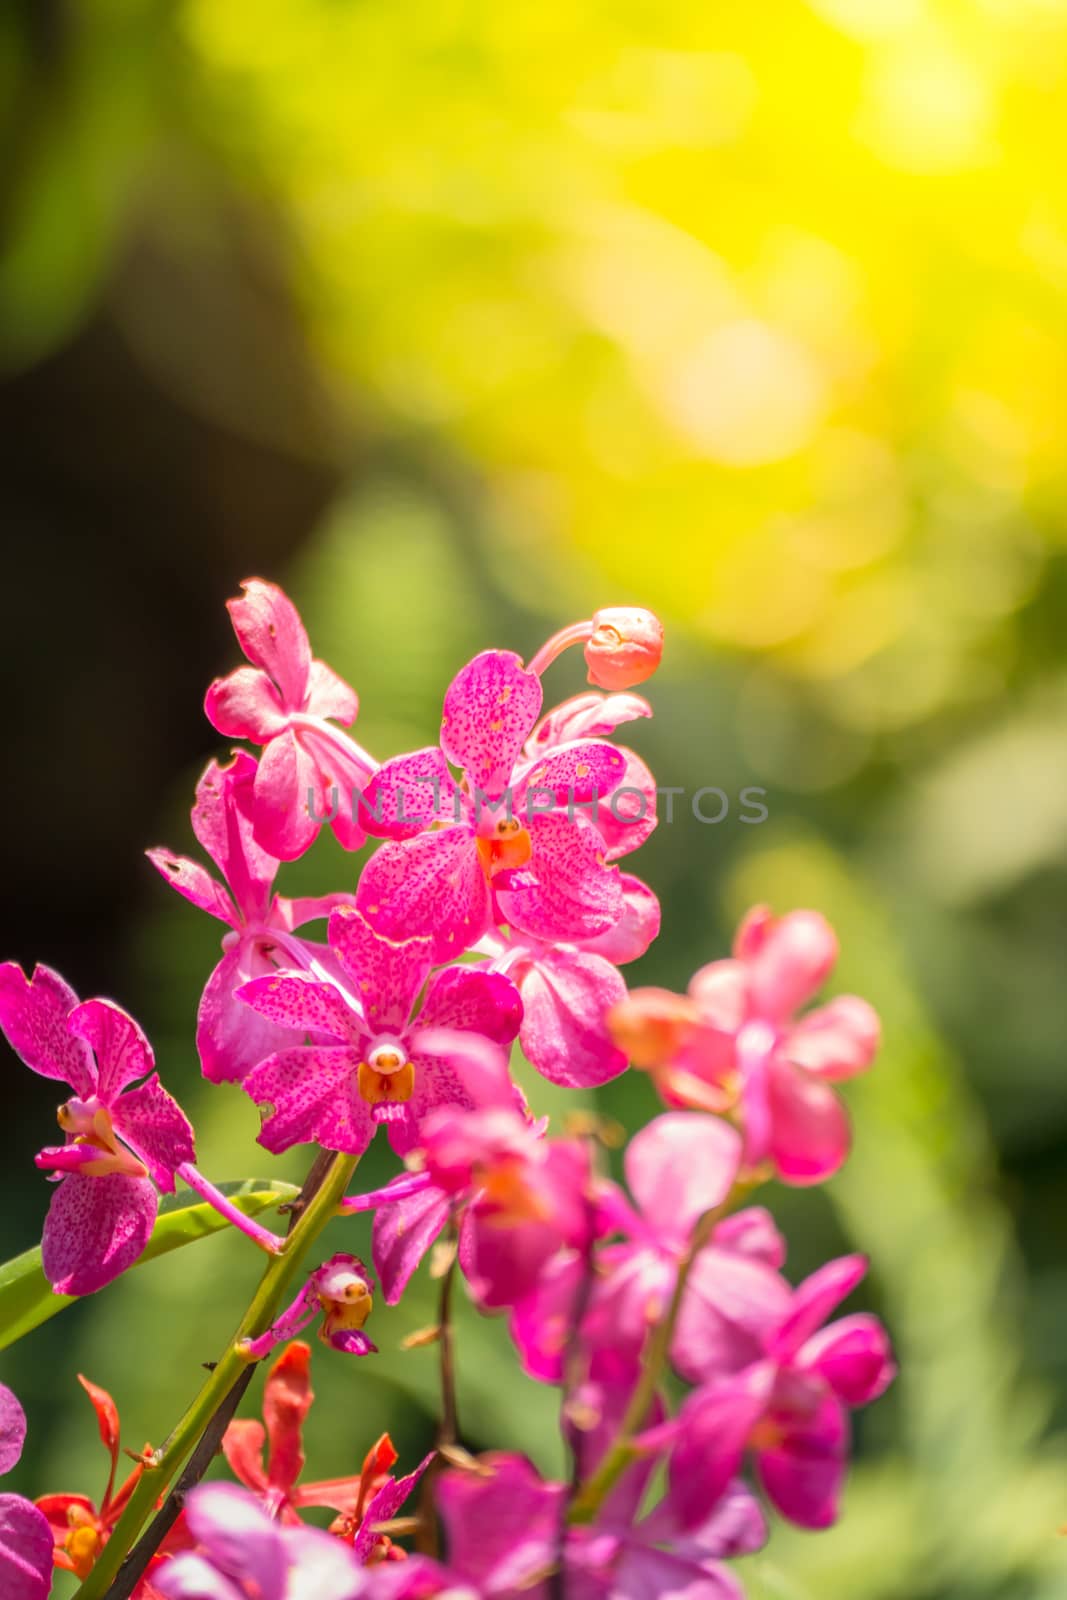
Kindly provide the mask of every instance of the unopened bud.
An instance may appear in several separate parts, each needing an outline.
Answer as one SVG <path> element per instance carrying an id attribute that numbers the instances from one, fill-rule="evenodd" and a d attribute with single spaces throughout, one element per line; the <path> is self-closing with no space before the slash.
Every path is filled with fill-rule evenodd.
<path id="1" fill-rule="evenodd" d="M 663 626 L 653 612 L 637 608 L 609 607 L 597 611 L 593 617 L 593 633 L 586 643 L 584 652 L 589 682 L 602 689 L 613 691 L 629 689 L 651 677 L 659 665 L 663 647 Z"/>

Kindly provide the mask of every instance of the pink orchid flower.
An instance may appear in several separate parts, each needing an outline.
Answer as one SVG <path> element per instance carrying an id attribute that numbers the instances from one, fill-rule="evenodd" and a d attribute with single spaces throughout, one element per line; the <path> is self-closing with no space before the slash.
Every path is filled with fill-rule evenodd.
<path id="1" fill-rule="evenodd" d="M 765 907 L 751 911 L 736 934 L 733 959 L 711 963 L 695 974 L 684 997 L 657 990 L 636 990 L 607 1016 L 612 1036 L 634 1065 L 648 1069 L 667 1103 L 736 1112 L 744 1127 L 746 1164 L 753 1168 L 770 1161 L 784 1182 L 799 1186 L 821 1182 L 840 1169 L 851 1142 L 847 1114 L 830 1084 L 866 1071 L 879 1047 L 880 1029 L 876 1013 L 865 1000 L 846 994 L 798 1018 L 794 1013 L 823 986 L 837 958 L 837 941 L 827 921 L 814 911 L 794 911 L 776 920 Z"/>
<path id="2" fill-rule="evenodd" d="M 416 1267 L 452 1217 L 460 1223 L 459 1261 L 474 1296 L 486 1310 L 510 1306 L 530 1292 L 546 1262 L 561 1248 L 585 1242 L 596 1215 L 592 1200 L 592 1176 L 587 1148 L 578 1140 L 545 1140 L 543 1131 L 509 1108 L 467 1112 L 443 1107 L 426 1118 L 420 1131 L 420 1149 L 411 1157 L 419 1166 L 377 1191 L 344 1200 L 340 1209 L 346 1214 L 375 1210 L 372 1250 L 387 1304 L 397 1304 Z"/>
<path id="3" fill-rule="evenodd" d="M 194 1160 L 192 1128 L 179 1107 L 159 1082 L 150 1045 L 137 1023 L 110 1000 L 92 999 L 82 1003 L 55 971 L 39 965 L 29 981 L 15 962 L 0 965 L 0 1027 L 23 1062 L 42 1077 L 67 1082 L 75 1093 L 57 1113 L 67 1143 L 40 1151 L 35 1165 L 60 1177 L 46 1220 L 42 1242 L 43 1270 L 57 1293 L 80 1295 L 97 1291 L 136 1261 L 150 1237 L 157 1213 L 157 1191 L 174 1192 L 176 1171 Z"/>
<path id="4" fill-rule="evenodd" d="M 333 724 L 351 725 L 358 712 L 358 695 L 328 665 L 312 657 L 308 638 L 296 608 L 279 587 L 256 578 L 242 583 L 243 596 L 227 603 L 240 648 L 252 664 L 213 682 L 206 694 L 205 711 L 214 728 L 228 737 L 245 738 L 264 747 L 253 785 L 255 833 L 261 846 L 283 862 L 300 857 L 315 839 L 327 816 L 340 843 L 347 849 L 358 849 L 365 837 L 355 818 L 356 797 L 377 764 L 358 745 Z"/>
<path id="5" fill-rule="evenodd" d="M 315 1142 L 330 1149 L 361 1155 L 379 1124 L 386 1123 L 393 1148 L 402 1156 L 417 1143 L 419 1121 L 436 1105 L 514 1104 L 517 1092 L 508 1077 L 506 1051 L 518 1029 L 521 1002 L 507 978 L 470 967 L 450 967 L 433 976 L 416 1016 L 412 1008 L 431 970 L 432 942 L 426 937 L 395 942 L 378 934 L 359 910 L 343 906 L 333 911 L 329 923 L 329 944 L 342 978 L 334 984 L 292 971 L 254 980 L 238 990 L 239 997 L 267 1020 L 338 1041 L 332 1044 L 299 1046 L 272 1054 L 247 1076 L 243 1086 L 257 1103 L 270 1105 L 258 1141 L 275 1154 L 298 1142 Z"/>
<path id="6" fill-rule="evenodd" d="M 295 930 L 310 921 L 327 917 L 334 906 L 353 903 L 354 896 L 344 893 L 292 900 L 273 892 L 279 861 L 254 840 L 252 822 L 257 763 L 247 752 L 236 752 L 228 767 L 211 761 L 198 783 L 191 816 L 194 835 L 222 873 L 221 884 L 198 863 L 159 847 L 147 852 L 148 858 L 179 893 L 230 928 L 223 940 L 223 956 L 207 981 L 198 1010 L 197 1045 L 204 1075 L 214 1082 L 241 1080 L 254 1065 L 273 1052 L 301 1041 L 303 1035 L 253 1014 L 233 996 L 239 985 L 284 967 L 331 970 L 327 947 L 295 936 Z"/>
<path id="7" fill-rule="evenodd" d="M 725 1202 L 740 1171 L 741 1141 L 737 1132 L 721 1121 L 695 1113 L 669 1113 L 656 1118 L 631 1139 L 624 1156 L 624 1171 L 635 1205 L 614 1185 L 604 1185 L 600 1197 L 601 1229 L 627 1234 L 626 1241 L 608 1244 L 597 1252 L 595 1280 L 581 1320 L 580 1339 L 587 1352 L 611 1352 L 618 1363 L 637 1366 L 650 1327 L 664 1316 L 672 1296 L 680 1262 L 699 1219 Z M 784 1257 L 784 1245 L 767 1212 L 751 1207 L 719 1222 L 691 1266 L 671 1349 L 673 1365 L 688 1379 L 703 1379 L 708 1371 L 735 1372 L 762 1355 L 767 1337 L 789 1310 L 789 1288 L 778 1272 Z M 564 1353 L 573 1337 L 574 1312 L 589 1266 L 574 1250 L 560 1253 L 543 1272 L 535 1293 L 517 1305 L 510 1327 L 526 1371 L 543 1381 L 562 1382 Z"/>
<path id="8" fill-rule="evenodd" d="M 214 1483 L 197 1487 L 188 1498 L 186 1516 L 197 1549 L 177 1555 L 161 1567 L 154 1581 L 165 1600 L 324 1600 L 362 1600 L 367 1593 L 365 1571 L 346 1542 L 309 1526 L 294 1527 L 273 1521 L 254 1496 L 236 1485 Z"/>
<path id="9" fill-rule="evenodd" d="M 806 1528 L 825 1528 L 836 1520 L 849 1452 L 849 1410 L 868 1404 L 884 1392 L 896 1373 L 885 1330 L 875 1317 L 859 1313 L 824 1327 L 827 1317 L 864 1277 L 867 1262 L 857 1255 L 827 1263 L 794 1291 L 788 1315 L 768 1344 L 765 1358 L 732 1377 L 714 1377 L 687 1399 L 673 1428 L 677 1435 L 669 1464 L 670 1499 L 684 1526 L 697 1524 L 740 1468 L 747 1450 L 754 1454 L 759 1479 L 770 1500 L 786 1518 Z"/>
<path id="10" fill-rule="evenodd" d="M 529 1461 L 517 1455 L 495 1453 L 480 1457 L 475 1471 L 446 1471 L 437 1482 L 437 1504 L 446 1530 L 448 1566 L 420 1557 L 370 1572 L 369 1600 L 425 1600 L 447 1596 L 475 1600 L 547 1600 L 558 1591 L 571 1600 L 627 1600 L 655 1596 L 662 1600 L 743 1600 L 741 1587 L 723 1564 L 724 1559 L 760 1548 L 764 1538 L 764 1524 L 750 1494 L 735 1485 L 700 1528 L 682 1530 L 669 1505 L 658 1506 L 638 1522 L 636 1499 L 624 1509 L 617 1499 L 614 1512 L 590 1527 L 563 1528 L 565 1485 L 543 1480 Z M 562 1557 L 561 1591 L 552 1579 Z M 640 1487 L 642 1493 L 648 1476 L 642 1473 Z"/>
<path id="11" fill-rule="evenodd" d="M 53 1562 L 53 1537 L 47 1518 L 33 1503 L 18 1494 L 5 1492 L 0 1494 L 0 1591 L 6 1600 L 45 1600 L 51 1589 Z M 20 1402 L 6 1385 L 0 1384 L 0 1475 L 7 1473 L 17 1464 L 22 1454 L 26 1433 L 26 1417 Z"/>
<path id="12" fill-rule="evenodd" d="M 338 1252 L 313 1271 L 293 1301 L 260 1336 L 242 1341 L 238 1347 L 246 1359 L 258 1361 L 279 1344 L 302 1330 L 318 1316 L 323 1315 L 318 1337 L 338 1352 L 361 1356 L 376 1353 L 378 1349 L 362 1330 L 373 1307 L 374 1281 L 367 1269 L 356 1256 Z"/>
<path id="13" fill-rule="evenodd" d="M 587 813 L 598 797 L 611 795 L 626 775 L 626 758 L 603 740 L 574 740 L 530 761 L 522 751 L 542 709 L 541 681 L 513 652 L 485 651 L 461 670 L 445 694 L 440 744 L 387 762 L 365 789 L 366 828 L 387 840 L 365 865 L 356 901 L 379 930 L 392 937 L 412 933 L 433 937 L 435 960 L 448 960 L 473 945 L 498 921 L 545 941 L 596 937 L 613 927 L 623 912 L 622 891 L 603 836 Z M 458 784 L 449 763 L 462 771 Z"/>

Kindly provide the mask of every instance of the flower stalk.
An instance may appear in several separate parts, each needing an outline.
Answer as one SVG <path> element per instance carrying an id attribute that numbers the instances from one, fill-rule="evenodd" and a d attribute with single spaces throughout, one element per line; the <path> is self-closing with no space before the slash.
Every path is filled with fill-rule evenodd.
<path id="1" fill-rule="evenodd" d="M 111 1588 L 124 1560 L 157 1502 L 209 1426 L 213 1416 L 249 1366 L 237 1348 L 240 1340 L 258 1336 L 270 1323 L 304 1255 L 333 1216 L 357 1165 L 358 1157 L 335 1155 L 323 1183 L 299 1216 L 281 1252 L 271 1257 L 255 1294 L 234 1335 L 197 1396 L 160 1449 L 152 1456 L 119 1522 L 92 1569 L 76 1593 L 75 1600 L 117 1600 L 123 1590 Z"/>
<path id="2" fill-rule="evenodd" d="M 752 1185 L 739 1181 L 721 1205 L 703 1214 L 694 1225 L 687 1245 L 680 1259 L 672 1297 L 665 1315 L 653 1329 L 640 1375 L 614 1441 L 593 1473 L 573 1494 L 567 1520 L 572 1525 L 593 1523 L 600 1507 L 627 1467 L 641 1451 L 635 1439 L 645 1422 L 667 1363 L 690 1272 L 697 1256 L 709 1241 L 717 1224 L 734 1209 L 749 1192 Z"/>

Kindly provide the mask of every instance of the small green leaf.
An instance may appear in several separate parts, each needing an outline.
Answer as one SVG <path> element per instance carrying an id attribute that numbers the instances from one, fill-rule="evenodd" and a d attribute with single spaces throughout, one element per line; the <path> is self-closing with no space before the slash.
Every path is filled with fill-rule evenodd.
<path id="1" fill-rule="evenodd" d="M 78 1297 L 55 1294 L 42 1271 L 40 1246 L 31 1249 L 0 1266 L 0 1349 L 4 1349 L 72 1303 Z M 154 1230 L 138 1261 L 137 1266 L 230 1226 L 222 1216 L 188 1189 L 162 1198 Z M 296 1198 L 298 1187 L 282 1181 L 252 1179 L 220 1185 L 221 1192 L 249 1217 Z"/>

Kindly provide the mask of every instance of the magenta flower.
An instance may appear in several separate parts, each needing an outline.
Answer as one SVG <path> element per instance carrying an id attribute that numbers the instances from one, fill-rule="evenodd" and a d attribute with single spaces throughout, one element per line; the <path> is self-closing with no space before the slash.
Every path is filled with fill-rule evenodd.
<path id="1" fill-rule="evenodd" d="M 292 965 L 331 971 L 327 947 L 295 936 L 295 930 L 310 921 L 326 917 L 336 905 L 353 903 L 354 896 L 339 892 L 319 898 L 288 899 L 272 892 L 279 861 L 254 840 L 252 822 L 257 763 L 247 752 L 236 752 L 228 767 L 211 762 L 198 783 L 191 818 L 195 836 L 219 869 L 225 883 L 219 883 L 198 863 L 159 847 L 147 852 L 148 858 L 179 893 L 230 928 L 223 940 L 223 956 L 207 981 L 198 1010 L 197 1044 L 204 1075 L 214 1082 L 239 1080 L 266 1055 L 301 1041 L 302 1035 L 250 1012 L 233 994 L 241 984 Z"/>
<path id="2" fill-rule="evenodd" d="M 468 1113 L 444 1107 L 427 1117 L 421 1128 L 416 1171 L 400 1176 L 380 1190 L 345 1200 L 341 1208 L 347 1215 L 374 1209 L 373 1254 L 387 1303 L 396 1305 L 416 1268 L 452 1216 L 460 1221 L 459 1261 L 476 1300 L 488 1310 L 512 1305 L 532 1291 L 544 1266 L 562 1247 L 584 1245 L 596 1220 L 588 1151 L 580 1140 L 545 1140 L 542 1129 L 507 1108 Z"/>
<path id="3" fill-rule="evenodd" d="M 432 940 L 414 937 L 398 942 L 378 934 L 359 910 L 341 906 L 330 915 L 328 943 L 342 977 L 334 984 L 295 971 L 256 979 L 239 989 L 238 997 L 270 1021 L 298 1031 L 327 1036 L 337 1043 L 296 1046 L 271 1055 L 248 1074 L 243 1086 L 257 1103 L 269 1106 L 258 1141 L 276 1154 L 299 1142 L 314 1142 L 331 1149 L 359 1155 L 367 1147 L 378 1125 L 385 1122 L 393 1148 L 402 1155 L 416 1145 L 420 1120 L 437 1105 L 515 1104 L 516 1093 L 507 1074 L 506 1048 L 517 1033 L 520 1010 L 518 994 L 506 978 L 470 967 L 452 967 L 434 975 L 416 1016 L 412 1008 L 431 970 Z"/>
<path id="4" fill-rule="evenodd" d="M 196 1549 L 176 1555 L 152 1573 L 152 1584 L 168 1600 L 324 1600 L 361 1600 L 366 1593 L 364 1570 L 346 1542 L 309 1526 L 292 1527 L 272 1520 L 253 1495 L 234 1484 L 215 1483 L 198 1487 L 188 1497 L 185 1515 Z"/>
<path id="5" fill-rule="evenodd" d="M 700 1528 L 680 1529 L 669 1505 L 658 1506 L 641 1521 L 633 1521 L 648 1472 L 638 1472 L 637 1494 L 626 1505 L 616 1496 L 613 1510 L 590 1527 L 562 1528 L 565 1486 L 542 1479 L 530 1462 L 520 1456 L 496 1453 L 479 1457 L 477 1472 L 448 1471 L 437 1482 L 437 1504 L 446 1530 L 448 1566 L 419 1557 L 368 1572 L 370 1600 L 429 1600 L 440 1595 L 486 1600 L 547 1600 L 555 1592 L 551 1576 L 562 1560 L 562 1593 L 574 1600 L 742 1600 L 741 1587 L 723 1565 L 723 1559 L 760 1548 L 765 1528 L 756 1505 L 740 1485 L 734 1487 Z"/>
<path id="6" fill-rule="evenodd" d="M 376 1352 L 377 1348 L 362 1330 L 373 1307 L 374 1280 L 358 1257 L 339 1252 L 314 1270 L 289 1307 L 259 1337 L 244 1340 L 239 1347 L 246 1359 L 259 1361 L 278 1344 L 294 1337 L 321 1313 L 323 1320 L 319 1332 L 321 1341 L 339 1352 L 363 1356 Z"/>
<path id="7" fill-rule="evenodd" d="M 785 1517 L 803 1527 L 823 1528 L 835 1522 L 850 1449 L 848 1411 L 873 1401 L 884 1392 L 895 1373 L 885 1329 L 875 1317 L 858 1313 L 823 1328 L 828 1316 L 865 1275 L 866 1259 L 851 1255 L 825 1265 L 795 1289 L 787 1317 L 768 1344 L 765 1358 L 735 1376 L 714 1378 L 688 1398 L 674 1426 L 678 1435 L 669 1462 L 670 1500 L 685 1526 L 697 1524 L 740 1468 L 746 1451 L 753 1451 L 761 1484 L 770 1500 Z"/>
<path id="8" fill-rule="evenodd" d="M 279 587 L 256 578 L 242 584 L 244 595 L 227 603 L 239 645 L 252 666 L 239 668 L 223 679 L 216 679 L 207 691 L 204 710 L 215 729 L 229 737 L 245 738 L 264 747 L 253 785 L 254 834 L 263 848 L 282 861 L 297 859 L 314 840 L 323 820 L 329 819 L 339 842 L 347 849 L 357 849 L 366 837 L 355 820 L 356 797 L 376 765 L 364 750 L 333 724 L 351 725 L 358 711 L 357 693 L 324 663 L 312 658 L 308 638 L 296 608 Z"/>
<path id="9" fill-rule="evenodd" d="M 530 761 L 522 752 L 542 706 L 541 680 L 510 651 L 487 651 L 462 668 L 445 695 L 440 744 L 387 762 L 367 786 L 365 826 L 386 840 L 363 870 L 356 901 L 376 927 L 392 938 L 413 933 L 433 937 L 435 960 L 447 960 L 472 946 L 498 921 L 545 941 L 592 938 L 611 929 L 623 912 L 622 890 L 602 834 L 586 814 L 598 798 L 613 794 L 626 773 L 626 757 L 601 740 L 574 740 Z M 450 772 L 450 762 L 462 772 L 458 784 Z"/>
<path id="10" fill-rule="evenodd" d="M 53 1536 L 47 1518 L 32 1502 L 15 1493 L 0 1493 L 0 1591 L 6 1600 L 44 1600 L 51 1590 L 53 1569 Z M 16 1396 L 7 1386 L 0 1384 L 0 1475 L 8 1473 L 21 1458 L 26 1432 L 25 1413 Z"/>
<path id="11" fill-rule="evenodd" d="M 881 1031 L 871 1005 L 856 996 L 841 996 L 797 1019 L 793 1014 L 821 988 L 837 959 L 837 941 L 827 921 L 815 911 L 795 911 L 777 920 L 762 906 L 749 913 L 737 933 L 733 959 L 711 963 L 694 974 L 687 997 L 656 990 L 636 990 L 610 1013 L 607 1022 L 613 1037 L 634 1064 L 648 1069 L 667 1103 L 719 1111 L 738 1108 L 744 1127 L 746 1164 L 753 1168 L 770 1161 L 783 1181 L 797 1186 L 821 1182 L 838 1170 L 849 1152 L 850 1132 L 846 1113 L 831 1084 L 867 1070 L 877 1050 Z"/>
<path id="12" fill-rule="evenodd" d="M 11 962 L 0 965 L 0 1027 L 25 1064 L 43 1077 L 68 1083 L 75 1093 L 57 1113 L 67 1143 L 40 1151 L 35 1165 L 60 1177 L 46 1220 L 42 1242 L 43 1270 L 57 1293 L 81 1295 L 100 1289 L 137 1260 L 150 1236 L 157 1215 L 157 1189 L 174 1192 L 176 1170 L 195 1159 L 192 1130 L 180 1108 L 160 1083 L 149 1043 L 137 1023 L 112 1002 L 97 998 L 82 1003 L 55 971 L 39 965 L 30 980 Z"/>
<path id="13" fill-rule="evenodd" d="M 636 1206 L 614 1185 L 605 1186 L 600 1197 L 601 1229 L 626 1233 L 626 1241 L 606 1245 L 597 1252 L 595 1280 L 581 1321 L 580 1338 L 588 1353 L 607 1352 L 622 1366 L 638 1364 L 650 1327 L 667 1313 L 680 1262 L 698 1219 L 727 1200 L 740 1168 L 741 1140 L 724 1122 L 695 1113 L 668 1113 L 655 1119 L 631 1139 L 624 1157 L 625 1175 Z M 673 1363 L 688 1380 L 703 1380 L 709 1372 L 735 1372 L 763 1355 L 768 1337 L 789 1311 L 789 1287 L 778 1273 L 785 1246 L 766 1211 L 752 1207 L 720 1221 L 691 1267 L 671 1349 Z M 517 1306 L 510 1327 L 526 1370 L 544 1382 L 562 1381 L 564 1352 L 573 1333 L 574 1310 L 588 1267 L 578 1252 L 572 1251 L 559 1254 L 542 1275 L 535 1293 Z"/>

